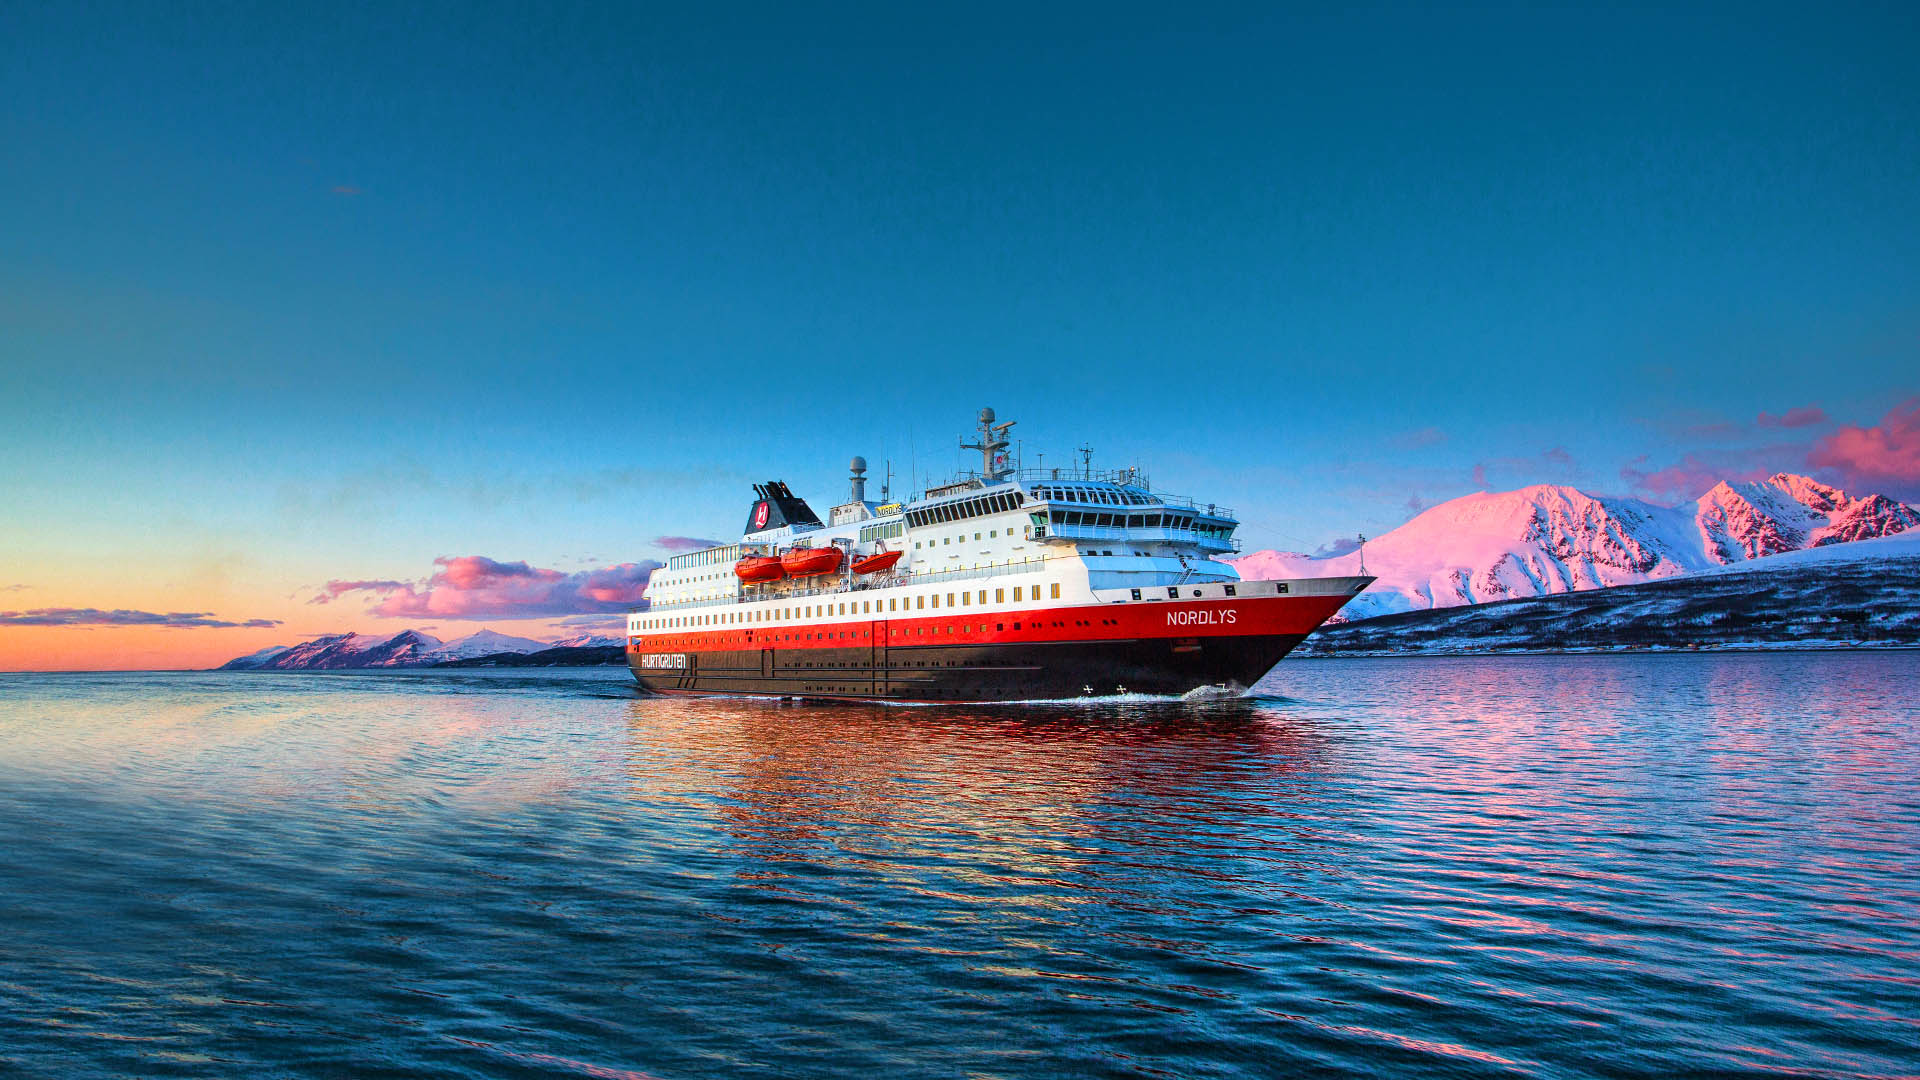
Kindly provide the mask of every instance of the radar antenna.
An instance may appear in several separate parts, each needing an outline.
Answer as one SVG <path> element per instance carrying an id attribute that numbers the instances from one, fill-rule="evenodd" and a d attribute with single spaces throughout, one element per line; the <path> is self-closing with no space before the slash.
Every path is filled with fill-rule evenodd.
<path id="1" fill-rule="evenodd" d="M 1365 576 L 1366 574 L 1364 547 L 1366 538 L 1363 533 L 1358 535 L 1359 571 L 1360 575 Z"/>
<path id="2" fill-rule="evenodd" d="M 1011 421 L 995 424 L 995 411 L 991 407 L 981 409 L 978 417 L 979 425 L 978 443 L 961 443 L 960 449 L 977 450 L 982 454 L 982 466 L 980 474 L 984 481 L 993 482 L 1004 479 L 1009 471 L 1004 452 L 1011 444 L 1007 437 L 1007 431 L 1017 422 Z"/>
<path id="3" fill-rule="evenodd" d="M 1090 445 L 1084 444 L 1076 450 L 1082 455 L 1082 478 L 1091 480 L 1092 476 L 1090 461 L 1093 449 Z"/>

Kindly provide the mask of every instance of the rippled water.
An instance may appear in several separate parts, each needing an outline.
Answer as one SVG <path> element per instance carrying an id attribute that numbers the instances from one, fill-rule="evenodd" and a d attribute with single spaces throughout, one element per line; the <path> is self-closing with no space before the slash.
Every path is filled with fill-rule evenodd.
<path id="1" fill-rule="evenodd" d="M 1151 702 L 981 708 L 806 707 L 637 697 L 623 672 L 0 676 L 0 1065 L 39 1075 L 1258 1076 L 1318 1073 L 1599 1076 L 1716 1072 L 1884 1076 L 1920 1072 L 1920 655 L 1905 653 L 1286 662 L 1252 700 L 1202 705 Z"/>

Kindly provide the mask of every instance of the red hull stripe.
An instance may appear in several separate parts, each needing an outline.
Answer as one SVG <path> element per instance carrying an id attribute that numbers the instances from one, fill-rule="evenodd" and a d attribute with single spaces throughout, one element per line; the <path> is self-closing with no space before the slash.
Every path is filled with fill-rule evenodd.
<path id="1" fill-rule="evenodd" d="M 937 615 L 886 613 L 807 625 L 754 625 L 657 631 L 628 636 L 628 653 L 642 653 L 764 648 L 843 648 L 867 643 L 899 647 L 963 643 L 978 644 L 1306 634 L 1318 627 L 1350 598 L 1346 595 L 1302 595 L 1235 598 L 1202 601 L 1130 602 L 1012 610 L 944 609 Z"/>

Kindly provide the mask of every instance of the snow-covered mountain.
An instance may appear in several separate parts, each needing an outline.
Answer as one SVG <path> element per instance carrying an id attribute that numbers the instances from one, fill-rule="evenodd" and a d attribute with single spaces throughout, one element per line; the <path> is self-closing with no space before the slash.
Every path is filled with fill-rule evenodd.
<path id="1" fill-rule="evenodd" d="M 550 644 L 485 629 L 447 643 L 422 631 L 408 630 L 386 637 L 352 633 L 323 636 L 296 646 L 277 646 L 226 662 L 220 670 L 321 670 L 421 666 L 508 653 L 525 655 L 563 646 L 578 647 L 584 638 L 571 638 Z M 623 645 L 623 638 L 592 638 L 588 645 Z"/>
<path id="2" fill-rule="evenodd" d="M 353 633 L 325 636 L 288 648 L 262 660 L 259 653 L 228 662 L 222 669 L 290 670 L 333 669 L 407 666 L 424 662 L 427 654 L 442 645 L 441 639 L 413 630 L 407 630 L 385 638 Z"/>
<path id="3" fill-rule="evenodd" d="M 550 645 L 554 648 L 590 648 L 624 645 L 624 639 L 616 635 L 583 634 L 557 640 Z"/>
<path id="4" fill-rule="evenodd" d="M 1765 556 L 1896 534 L 1920 526 L 1920 512 L 1880 495 L 1854 496 L 1803 476 L 1781 473 L 1759 482 L 1717 485 L 1696 501 L 1669 508 L 1631 498 L 1593 496 L 1568 486 L 1538 485 L 1501 493 L 1476 493 L 1435 506 L 1400 527 L 1366 543 L 1365 569 L 1380 579 L 1342 612 L 1348 619 L 1638 583 L 1697 572 Z M 1362 553 L 1327 557 L 1263 550 L 1233 561 L 1242 576 L 1250 579 L 1358 573 Z"/>
<path id="5" fill-rule="evenodd" d="M 487 629 L 482 629 L 470 635 L 447 642 L 425 654 L 421 661 L 429 663 L 507 653 L 525 654 L 549 648 L 549 644 L 532 639 L 507 635 Z"/>
<path id="6" fill-rule="evenodd" d="M 262 649 L 254 653 L 233 659 L 222 666 L 221 670 L 254 670 L 262 668 L 269 662 L 290 650 L 289 646 L 279 645 Z"/>

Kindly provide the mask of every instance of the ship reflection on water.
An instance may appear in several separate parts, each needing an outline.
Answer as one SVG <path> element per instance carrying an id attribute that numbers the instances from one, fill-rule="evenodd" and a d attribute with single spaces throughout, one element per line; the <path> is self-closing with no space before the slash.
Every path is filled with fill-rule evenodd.
<path id="1" fill-rule="evenodd" d="M 932 861 L 965 851 L 968 878 L 1003 888 L 1022 883 L 1073 892 L 1070 875 L 1092 866 L 1091 854 L 1121 846 L 1179 850 L 1197 859 L 1232 853 L 1249 836 L 1259 836 L 1265 857 L 1311 858 L 1315 839 L 1288 802 L 1309 796 L 1337 752 L 1328 735 L 1252 701 L 1240 699 L 1197 705 L 1169 702 L 1102 703 L 1097 705 L 924 708 L 853 705 L 783 706 L 751 701 L 637 702 L 629 713 L 634 737 L 628 772 L 649 801 L 667 799 L 717 807 L 718 821 L 753 881 L 777 881 L 780 872 L 751 864 L 803 861 L 876 873 L 895 860 L 917 873 Z"/>

